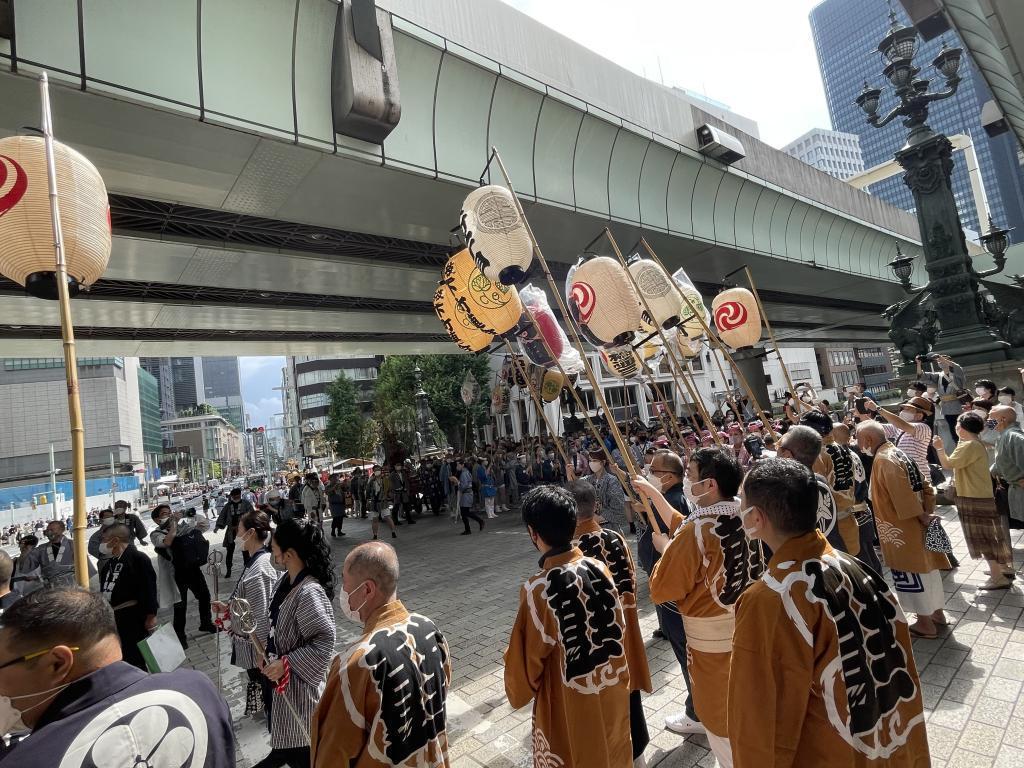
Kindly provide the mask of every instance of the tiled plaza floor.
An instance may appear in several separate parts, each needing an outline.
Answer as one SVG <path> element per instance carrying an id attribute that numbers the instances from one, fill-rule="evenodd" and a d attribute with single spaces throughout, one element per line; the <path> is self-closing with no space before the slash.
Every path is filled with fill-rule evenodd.
<path id="1" fill-rule="evenodd" d="M 508 513 L 488 523 L 483 533 L 463 538 L 447 517 L 422 519 L 415 527 L 401 526 L 396 544 L 401 564 L 400 596 L 410 609 L 431 617 L 448 639 L 452 650 L 453 678 L 449 701 L 449 730 L 452 764 L 458 768 L 529 766 L 530 707 L 514 712 L 504 698 L 502 655 L 514 617 L 520 583 L 537 569 L 537 556 L 516 513 Z M 951 627 L 937 640 L 916 640 L 914 645 L 928 716 L 928 731 L 934 768 L 1024 768 L 1024 618 L 1024 592 L 1019 585 L 1007 591 L 979 592 L 976 587 L 986 579 L 985 567 L 969 560 L 953 508 L 941 508 L 961 567 L 944 576 Z M 685 686 L 668 642 L 650 639 L 656 621 L 641 571 L 640 616 L 656 692 L 644 699 L 652 741 L 646 753 L 649 766 L 716 766 L 703 737 L 682 738 L 663 729 L 664 717 L 681 709 Z M 222 640 L 223 678 L 239 741 L 239 766 L 250 766 L 269 751 L 264 725 L 240 716 L 245 706 L 239 669 L 228 666 L 228 643 Z M 335 561 L 339 566 L 349 548 L 370 538 L 367 521 L 349 519 L 345 525 L 348 536 L 333 540 Z M 191 664 L 215 677 L 215 640 L 209 635 L 193 641 L 188 652 Z M 339 616 L 339 650 L 356 637 L 357 628 Z M 1024 547 L 1020 531 L 1014 531 L 1014 547 Z M 1016 549 L 1017 564 L 1024 562 L 1024 551 Z M 222 595 L 232 586 L 221 580 Z M 190 615 L 190 635 L 197 620 Z"/>

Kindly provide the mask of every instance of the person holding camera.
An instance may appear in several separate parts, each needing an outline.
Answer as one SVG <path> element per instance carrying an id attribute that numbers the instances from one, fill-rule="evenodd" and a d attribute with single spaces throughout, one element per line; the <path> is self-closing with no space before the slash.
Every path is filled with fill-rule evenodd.
<path id="1" fill-rule="evenodd" d="M 928 386 L 934 386 L 938 397 L 938 410 L 948 425 L 954 447 L 959 440 L 956 429 L 957 420 L 962 410 L 958 397 L 966 389 L 966 376 L 961 366 L 957 364 L 948 356 L 933 353 L 928 355 L 918 356 L 916 360 L 917 378 Z M 936 372 L 927 372 L 923 370 L 923 362 L 933 363 L 940 369 Z"/>
<path id="2" fill-rule="evenodd" d="M 173 577 L 180 599 L 174 603 L 173 627 L 183 647 L 187 649 L 188 645 L 185 633 L 187 601 L 187 595 L 190 590 L 199 603 L 199 631 L 213 633 L 217 631 L 212 621 L 210 592 L 201 569 L 207 563 L 209 544 L 203 535 L 209 525 L 207 518 L 197 518 L 194 509 L 190 509 L 184 520 L 166 504 L 160 504 L 152 511 L 152 518 L 158 527 L 149 535 L 159 557 L 173 568 Z"/>

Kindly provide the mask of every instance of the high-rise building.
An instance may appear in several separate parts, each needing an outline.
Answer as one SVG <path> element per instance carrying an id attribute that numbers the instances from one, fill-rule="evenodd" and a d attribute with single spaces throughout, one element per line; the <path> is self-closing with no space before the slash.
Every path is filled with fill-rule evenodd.
<path id="1" fill-rule="evenodd" d="M 169 357 L 175 410 L 170 419 L 203 403 L 213 407 L 239 430 L 244 429 L 244 404 L 241 392 L 240 368 L 237 357 Z"/>
<path id="2" fill-rule="evenodd" d="M 863 172 L 865 168 L 859 142 L 859 136 L 855 134 L 815 128 L 783 147 L 781 151 L 837 178 L 844 180 L 856 174 Z"/>
<path id="3" fill-rule="evenodd" d="M 372 409 L 374 386 L 383 357 L 326 358 L 322 357 L 299 356 L 287 358 L 291 375 L 284 378 L 296 388 L 293 398 L 295 412 L 293 418 L 296 423 L 314 431 L 326 429 L 327 413 L 330 404 L 326 388 L 341 375 L 345 375 L 355 383 L 357 391 L 357 400 L 364 412 L 368 414 Z"/>
<path id="4" fill-rule="evenodd" d="M 143 449 L 147 467 L 157 467 L 164 448 L 162 436 L 161 423 L 162 416 L 159 392 L 159 384 L 156 378 L 140 365 L 138 372 L 138 387 Z"/>
<path id="5" fill-rule="evenodd" d="M 0 458 L 0 480 L 42 477 L 49 473 L 49 448 L 53 443 L 57 467 L 71 467 L 70 433 L 64 362 L 63 358 L 5 358 L 0 363 Z M 80 394 L 85 435 L 85 464 L 87 469 L 108 476 L 111 458 L 118 467 L 129 464 L 143 465 L 144 446 L 139 387 L 139 368 L 137 358 L 106 357 L 108 358 L 78 358 Z"/>
<path id="6" fill-rule="evenodd" d="M 885 0 L 824 0 L 810 12 L 810 21 L 833 129 L 858 135 L 865 165 L 869 168 L 890 160 L 906 140 L 906 132 L 897 121 L 882 129 L 873 128 L 854 101 L 866 82 L 878 85 L 883 82 L 881 57 L 872 53 L 889 28 L 889 7 Z M 965 53 L 961 71 L 962 81 L 955 96 L 930 104 L 928 124 L 947 135 L 968 134 L 973 140 L 991 214 L 1000 225 L 1024 227 L 1024 200 L 1020 165 L 997 161 L 996 155 L 1002 153 L 1007 135 L 990 140 L 981 125 L 981 106 L 992 97 L 970 56 Z M 987 232 L 987 222 L 979 222 L 963 156 L 955 153 L 952 185 L 963 225 L 975 232 Z M 913 196 L 900 174 L 872 185 L 868 191 L 893 205 L 908 210 L 914 210 Z M 922 77 L 938 83 L 938 77 L 930 67 L 944 40 L 951 46 L 963 45 L 954 31 L 920 44 L 916 62 L 922 69 Z M 896 103 L 890 89 L 884 96 L 878 112 L 883 114 Z M 910 21 L 901 5 L 893 4 L 898 20 L 909 27 Z"/>
<path id="7" fill-rule="evenodd" d="M 140 366 L 153 377 L 157 385 L 159 409 L 158 426 L 160 421 L 174 418 L 177 414 L 171 358 L 149 357 L 139 357 Z M 161 431 L 161 438 L 164 447 L 170 447 L 172 443 L 170 433 Z"/>

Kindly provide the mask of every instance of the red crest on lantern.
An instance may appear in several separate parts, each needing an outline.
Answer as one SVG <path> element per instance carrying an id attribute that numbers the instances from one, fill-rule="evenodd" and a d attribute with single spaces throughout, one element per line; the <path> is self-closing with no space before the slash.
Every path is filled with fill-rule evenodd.
<path id="1" fill-rule="evenodd" d="M 712 303 L 712 312 L 717 329 L 723 342 L 732 348 L 737 349 L 751 346 L 759 340 L 761 335 L 761 320 L 755 296 L 748 290 L 741 288 L 732 288 L 717 294 Z"/>

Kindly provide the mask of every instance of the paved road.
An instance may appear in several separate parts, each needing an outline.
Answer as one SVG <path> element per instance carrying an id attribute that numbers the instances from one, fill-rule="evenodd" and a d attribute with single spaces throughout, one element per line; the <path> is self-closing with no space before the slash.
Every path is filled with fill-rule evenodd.
<path id="1" fill-rule="evenodd" d="M 446 517 L 425 519 L 413 527 L 402 526 L 396 543 L 401 563 L 400 595 L 410 609 L 432 617 L 450 641 L 454 676 L 449 705 L 452 764 L 458 768 L 531 766 L 528 748 L 530 708 L 514 712 L 504 698 L 502 656 L 514 616 L 520 583 L 535 571 L 538 557 L 516 513 L 489 522 L 483 533 L 464 538 Z M 928 728 L 935 768 L 1024 766 L 1024 698 L 1020 697 L 1024 674 L 1024 591 L 1019 587 L 994 594 L 976 591 L 987 573 L 968 558 L 954 510 L 943 507 L 948 531 L 963 567 L 946 575 L 947 611 L 956 625 L 940 639 L 913 642 L 929 717 Z M 668 643 L 650 639 L 656 621 L 643 580 L 640 587 L 641 618 L 655 689 L 644 701 L 653 742 L 646 753 L 649 766 L 715 766 L 703 737 L 685 739 L 662 729 L 665 715 L 680 711 L 685 687 Z M 236 729 L 240 747 L 239 766 L 249 766 L 264 756 L 269 747 L 264 726 L 250 719 L 238 719 Z M 221 645 L 226 695 L 237 719 L 244 709 L 244 690 L 238 670 L 229 666 L 226 640 Z M 203 636 L 189 646 L 189 663 L 213 676 L 216 657 L 214 637 Z M 340 564 L 350 547 L 370 537 L 367 521 L 346 520 L 347 537 L 333 540 L 335 562 Z M 339 615 L 339 650 L 355 638 L 357 628 Z M 1013 531 L 1018 564 L 1024 559 L 1021 531 Z M 230 584 L 222 584 L 222 594 L 230 591 Z M 191 616 L 190 635 L 197 620 Z"/>

